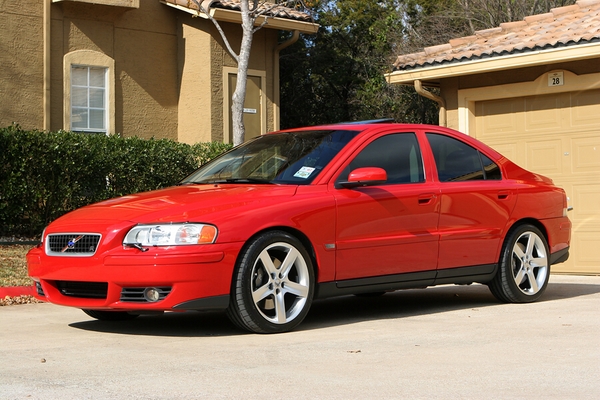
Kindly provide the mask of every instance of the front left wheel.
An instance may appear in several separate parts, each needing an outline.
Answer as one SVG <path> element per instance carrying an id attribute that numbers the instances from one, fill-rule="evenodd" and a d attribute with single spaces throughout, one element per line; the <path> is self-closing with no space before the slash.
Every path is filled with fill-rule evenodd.
<path id="1" fill-rule="evenodd" d="M 314 291 L 314 272 L 311 258 L 301 242 L 295 237 L 283 231 L 272 231 L 263 234 L 252 240 L 242 251 L 233 277 L 230 306 L 227 311 L 229 318 L 239 327 L 258 333 L 277 333 L 290 331 L 303 321 L 311 305 Z"/>

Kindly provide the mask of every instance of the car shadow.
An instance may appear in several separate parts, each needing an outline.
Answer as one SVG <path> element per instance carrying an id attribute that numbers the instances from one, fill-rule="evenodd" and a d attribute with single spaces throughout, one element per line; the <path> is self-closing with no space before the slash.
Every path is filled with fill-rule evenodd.
<path id="1" fill-rule="evenodd" d="M 306 331 L 344 325 L 373 320 L 394 319 L 448 312 L 467 309 L 494 306 L 512 306 L 497 301 L 488 290 L 487 286 L 475 284 L 467 286 L 450 285 L 423 289 L 402 290 L 375 297 L 346 296 L 314 301 L 310 311 L 305 319 L 295 331 Z M 202 337 L 243 335 L 248 333 L 237 328 L 230 322 L 224 312 L 189 312 L 181 313 L 172 312 L 159 315 L 142 315 L 134 320 L 114 322 L 89 320 L 68 324 L 71 328 L 115 334 L 175 337 Z M 600 285 L 572 283 L 551 283 L 539 302 L 555 301 L 600 293 Z"/>

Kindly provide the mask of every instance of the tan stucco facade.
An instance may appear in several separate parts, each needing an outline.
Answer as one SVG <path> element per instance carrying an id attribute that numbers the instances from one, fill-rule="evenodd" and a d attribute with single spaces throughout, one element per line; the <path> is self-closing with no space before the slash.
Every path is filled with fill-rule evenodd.
<path id="1" fill-rule="evenodd" d="M 86 1 L 82 0 L 28 0 L 22 1 L 8 0 L 0 3 L 0 50 L 3 55 L 0 59 L 0 127 L 16 123 L 26 129 L 70 130 L 70 69 L 72 65 L 90 65 L 104 67 L 108 72 L 108 115 L 107 132 L 147 138 L 167 138 L 189 143 L 213 141 L 227 141 L 227 82 L 223 81 L 225 69 L 236 67 L 212 22 L 168 6 L 157 0 Z M 278 37 L 276 29 L 260 29 L 254 37 L 249 68 L 263 77 L 260 94 L 262 107 L 256 112 L 262 112 L 261 134 L 275 129 L 274 100 L 278 84 L 274 82 L 275 58 Z M 235 50 L 241 38 L 241 28 L 235 23 L 221 22 Z"/>

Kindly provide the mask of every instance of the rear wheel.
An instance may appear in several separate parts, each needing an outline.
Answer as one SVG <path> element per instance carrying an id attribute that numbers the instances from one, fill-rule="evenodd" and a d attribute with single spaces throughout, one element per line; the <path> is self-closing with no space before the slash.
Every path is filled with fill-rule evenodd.
<path id="1" fill-rule="evenodd" d="M 242 328 L 258 333 L 276 333 L 289 331 L 297 326 L 305 317 L 311 305 L 314 291 L 314 274 L 311 259 L 303 245 L 296 237 L 281 231 L 272 231 L 259 236 L 243 249 L 233 278 L 231 299 L 227 314 L 234 323 Z"/>
<path id="2" fill-rule="evenodd" d="M 82 311 L 91 317 L 103 321 L 122 321 L 131 320 L 137 318 L 139 314 L 132 314 L 127 312 L 117 311 L 104 311 L 84 309 Z"/>
<path id="3" fill-rule="evenodd" d="M 546 289 L 550 273 L 549 250 L 545 237 L 539 229 L 532 225 L 526 224 L 518 227 L 509 233 L 503 246 L 498 273 L 488 285 L 493 295 L 501 301 L 519 303 L 536 301 Z"/>

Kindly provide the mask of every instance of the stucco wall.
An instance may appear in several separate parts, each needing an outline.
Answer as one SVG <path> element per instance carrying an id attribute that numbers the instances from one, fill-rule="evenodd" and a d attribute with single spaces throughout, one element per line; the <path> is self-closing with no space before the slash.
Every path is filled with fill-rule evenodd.
<path id="1" fill-rule="evenodd" d="M 5 0 L 0 2 L 0 69 L 2 78 L 0 80 L 0 127 L 6 127 L 14 122 L 26 129 L 43 128 L 43 123 L 43 98 L 42 83 L 43 77 L 42 17 L 42 8 L 40 0 Z"/>
<path id="2" fill-rule="evenodd" d="M 104 53 L 115 60 L 115 131 L 126 136 L 133 136 L 177 139 L 177 103 L 178 99 L 177 58 L 177 27 L 174 11 L 154 1 L 141 1 L 139 9 L 130 9 L 81 3 L 66 3 L 52 4 L 52 129 L 64 128 L 60 107 L 63 90 L 62 72 L 64 54 L 77 50 L 87 49 Z"/>
<path id="3" fill-rule="evenodd" d="M 162 4 L 157 0 L 142 0 L 138 9 L 93 4 L 89 2 L 64 1 L 51 3 L 50 44 L 50 130 L 69 129 L 69 121 L 64 115 L 70 103 L 65 103 L 65 93 L 69 83 L 64 80 L 65 55 L 82 50 L 93 51 L 114 59 L 114 112 L 110 112 L 114 128 L 111 132 L 131 136 L 168 138 L 190 143 L 205 141 L 222 141 L 224 129 L 224 94 L 223 73 L 224 67 L 238 67 L 225 48 L 219 33 L 210 21 L 190 15 Z M 27 129 L 42 129 L 44 121 L 43 86 L 44 55 L 43 50 L 43 9 L 41 0 L 0 0 L 0 52 L 0 67 L 3 72 L 0 81 L 0 125 L 5 126 L 15 122 Z M 265 72 L 264 111 L 266 115 L 266 131 L 273 131 L 274 65 L 273 56 L 278 37 L 276 30 L 261 29 L 254 35 L 249 69 Z M 222 23 L 223 27 L 234 49 L 238 52 L 241 39 L 241 28 L 238 24 Z"/>

